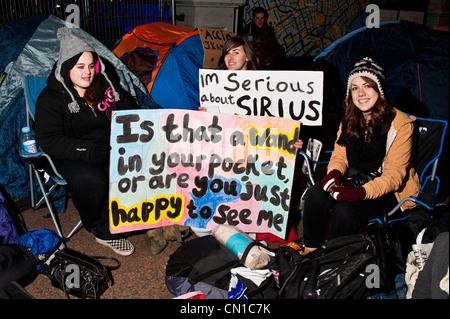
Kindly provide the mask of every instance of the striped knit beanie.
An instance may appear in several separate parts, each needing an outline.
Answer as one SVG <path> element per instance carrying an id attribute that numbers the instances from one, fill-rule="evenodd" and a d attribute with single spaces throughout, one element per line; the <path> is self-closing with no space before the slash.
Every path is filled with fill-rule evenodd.
<path id="1" fill-rule="evenodd" d="M 348 78 L 347 87 L 347 96 L 348 96 L 350 88 L 351 83 L 353 79 L 359 76 L 363 76 L 369 78 L 374 81 L 377 85 L 380 93 L 383 97 L 385 96 L 386 82 L 385 76 L 384 69 L 377 65 L 370 57 L 366 57 L 355 64 L 353 69 L 350 73 Z"/>

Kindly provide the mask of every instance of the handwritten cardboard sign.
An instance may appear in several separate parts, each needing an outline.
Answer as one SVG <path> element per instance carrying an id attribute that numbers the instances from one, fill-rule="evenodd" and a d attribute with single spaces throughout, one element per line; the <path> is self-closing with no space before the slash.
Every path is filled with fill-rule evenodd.
<path id="1" fill-rule="evenodd" d="M 298 139 L 301 123 L 290 119 L 232 115 L 206 112 L 164 109 L 160 110 L 131 110 L 114 112 L 112 119 L 110 177 L 110 233 L 120 233 L 177 224 L 212 229 L 219 224 L 233 225 L 246 232 L 269 232 L 281 237 L 285 235 L 295 161 L 297 151 L 293 145 Z"/>
<path id="2" fill-rule="evenodd" d="M 200 37 L 204 50 L 204 54 L 203 67 L 208 68 L 217 68 L 220 57 L 222 53 L 222 49 L 226 40 L 234 36 L 234 32 L 220 29 L 208 28 L 200 27 L 198 29 Z"/>
<path id="3" fill-rule="evenodd" d="M 231 114 L 283 117 L 301 121 L 303 125 L 316 126 L 322 125 L 323 87 L 323 72 L 319 71 L 241 71 L 219 70 L 200 69 L 199 74 L 200 104 L 208 108 L 208 111 Z"/>

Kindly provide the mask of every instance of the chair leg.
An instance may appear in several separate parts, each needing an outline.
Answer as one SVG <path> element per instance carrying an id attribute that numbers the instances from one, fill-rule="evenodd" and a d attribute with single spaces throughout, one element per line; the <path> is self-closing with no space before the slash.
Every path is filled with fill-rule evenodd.
<path id="1" fill-rule="evenodd" d="M 36 178 L 43 195 L 41 199 L 34 206 L 34 199 L 32 199 L 33 209 L 38 209 L 43 202 L 45 201 L 49 210 L 50 215 L 52 219 L 58 234 L 62 238 L 69 240 L 82 226 L 82 221 L 80 220 L 77 224 L 71 231 L 68 236 L 64 237 L 58 220 L 55 214 L 48 198 L 48 194 L 51 194 L 54 189 L 59 185 L 55 183 L 51 186 L 48 192 L 45 189 L 44 184 L 39 173 L 31 164 L 30 167 L 30 182 L 32 179 L 32 175 L 31 171 L 35 171 Z M 33 192 L 32 195 L 33 197 Z"/>
<path id="2" fill-rule="evenodd" d="M 32 168 L 31 164 L 28 164 L 29 173 L 30 187 L 31 205 L 32 209 L 33 208 L 35 207 L 34 192 L 33 172 L 33 166 Z"/>
<path id="3" fill-rule="evenodd" d="M 35 174 L 41 190 L 43 194 L 43 197 L 46 203 L 53 221 L 59 236 L 62 238 L 64 238 L 64 237 L 60 228 L 59 223 L 52 208 L 48 199 L 48 197 L 41 179 L 37 170 L 34 170 Z"/>
<path id="4" fill-rule="evenodd" d="M 78 223 L 72 230 L 69 234 L 69 235 L 64 238 L 67 240 L 68 240 L 82 227 L 82 223 L 81 219 Z"/>
<path id="5" fill-rule="evenodd" d="M 47 199 L 43 196 L 33 208 L 36 210 L 41 206 L 44 201 L 47 201 Z M 56 187 L 58 186 L 57 184 L 53 184 L 48 191 L 47 194 L 51 194 Z M 40 184 L 44 185 L 41 180 Z M 40 174 L 36 171 L 35 170 L 36 174 Z M 45 189 L 43 191 L 42 188 L 41 189 L 44 193 Z"/>

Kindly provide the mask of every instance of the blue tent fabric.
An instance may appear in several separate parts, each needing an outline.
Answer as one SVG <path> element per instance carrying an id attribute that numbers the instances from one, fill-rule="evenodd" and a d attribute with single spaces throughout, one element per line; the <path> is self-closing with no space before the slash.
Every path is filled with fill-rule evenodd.
<path id="1" fill-rule="evenodd" d="M 204 51 L 200 36 L 197 34 L 185 38 L 177 44 L 172 46 L 168 55 L 156 77 L 151 93 L 153 100 L 163 108 L 198 110 L 199 104 L 199 69 L 203 67 L 203 61 Z"/>
<path id="2" fill-rule="evenodd" d="M 363 27 L 348 34 L 333 43 L 317 56 L 315 60 L 323 58 L 337 70 L 342 86 L 342 91 L 345 97 L 346 83 L 348 74 L 356 62 L 367 56 L 371 58 L 386 70 L 387 94 L 390 101 L 398 108 L 408 113 L 435 119 L 449 120 L 449 73 L 449 37 L 448 32 L 434 30 L 428 27 L 408 21 L 394 21 L 381 23 L 379 28 L 371 28 Z"/>
<path id="3" fill-rule="evenodd" d="M 24 77 L 33 75 L 48 76 L 59 56 L 59 41 L 57 37 L 57 29 L 65 26 L 71 28 L 72 32 L 90 44 L 102 57 L 104 61 L 114 66 L 117 76 L 123 89 L 127 91 L 134 97 L 141 108 L 159 108 L 150 97 L 146 89 L 140 81 L 128 68 L 125 64 L 100 42 L 81 29 L 52 15 L 38 15 L 10 22 L 0 26 L 0 69 L 1 73 L 0 82 L 0 149 L 0 182 L 15 201 L 30 198 L 28 167 L 19 154 L 19 140 L 21 128 L 26 125 L 25 100 L 23 90 Z"/>
<path id="4" fill-rule="evenodd" d="M 0 25 L 0 51 L 2 54 L 2 59 L 0 59 L 0 72 L 3 73 L 6 67 L 11 61 L 15 61 L 19 55 L 26 42 L 30 39 L 38 25 L 42 22 L 42 20 L 48 17 L 48 15 L 37 15 L 26 19 L 14 20 L 7 24 Z"/>

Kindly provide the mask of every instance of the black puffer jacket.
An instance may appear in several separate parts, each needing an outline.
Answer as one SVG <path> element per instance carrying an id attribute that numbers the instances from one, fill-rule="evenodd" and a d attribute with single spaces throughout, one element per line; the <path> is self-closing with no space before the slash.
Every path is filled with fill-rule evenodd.
<path id="1" fill-rule="evenodd" d="M 36 119 L 35 128 L 38 142 L 43 150 L 53 158 L 65 160 L 79 160 L 89 162 L 96 162 L 94 149 L 97 144 L 110 145 L 111 111 L 132 108 L 131 102 L 126 96 L 125 92 L 121 90 L 119 84 L 113 84 L 115 91 L 119 92 L 120 101 L 116 102 L 110 84 L 113 82 L 107 81 L 102 72 L 97 75 L 95 96 L 99 97 L 92 109 L 83 98 L 79 97 L 65 76 L 66 87 L 55 78 L 55 67 L 47 81 L 47 85 L 39 96 L 36 105 Z M 78 103 L 80 109 L 75 112 L 70 110 L 68 105 L 72 100 L 72 95 Z M 72 90 L 70 95 L 67 89 Z"/>

